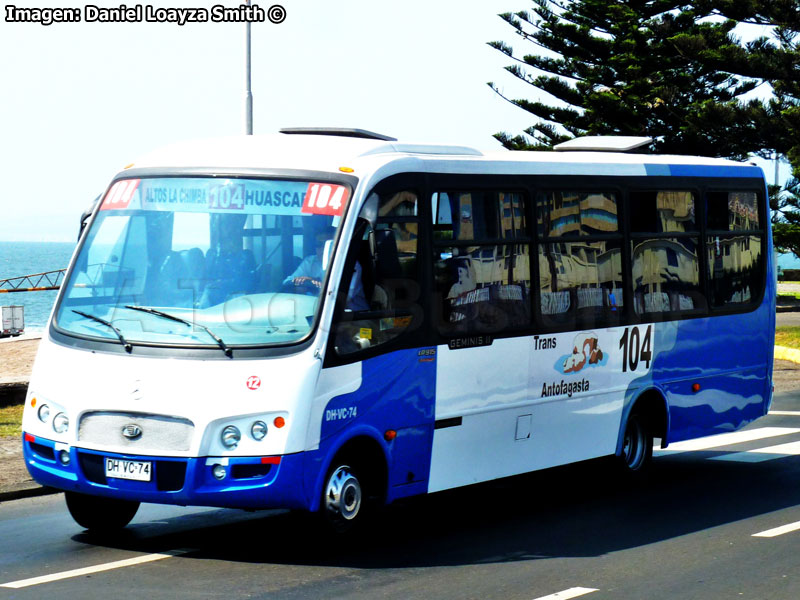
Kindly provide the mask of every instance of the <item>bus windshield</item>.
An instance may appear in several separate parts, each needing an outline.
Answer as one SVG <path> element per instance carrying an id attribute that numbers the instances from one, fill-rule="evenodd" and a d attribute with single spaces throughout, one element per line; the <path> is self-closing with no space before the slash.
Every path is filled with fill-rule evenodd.
<path id="1" fill-rule="evenodd" d="M 331 182 L 264 179 L 188 177 L 130 179 L 117 181 L 107 192 L 73 266 L 53 321 L 56 327 L 68 333 L 117 341 L 198 346 L 267 345 L 293 343 L 308 335 L 320 305 L 320 294 L 333 252 L 333 242 L 351 189 Z"/>

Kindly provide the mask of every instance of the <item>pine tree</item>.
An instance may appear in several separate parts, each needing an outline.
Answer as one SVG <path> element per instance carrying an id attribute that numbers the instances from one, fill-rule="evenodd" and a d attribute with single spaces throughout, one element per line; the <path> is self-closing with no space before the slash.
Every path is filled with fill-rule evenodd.
<path id="1" fill-rule="evenodd" d="M 622 0 L 610 3 L 605 0 L 534 0 L 533 16 L 526 12 L 500 14 L 524 40 L 540 48 L 539 52 L 516 59 L 512 48 L 504 42 L 490 42 L 492 46 L 517 61 L 506 69 L 518 78 L 553 97 L 554 103 L 505 98 L 538 118 L 526 132 L 531 139 L 501 133 L 494 136 L 510 149 L 545 149 L 577 135 L 648 135 L 657 139 L 653 148 L 656 152 L 728 156 L 743 159 L 762 141 L 763 134 L 755 124 L 766 120 L 764 104 L 756 100 L 744 104 L 737 99 L 760 84 L 756 78 L 739 75 L 691 57 L 709 47 L 720 52 L 740 46 L 732 33 L 735 20 L 711 21 L 701 19 L 713 13 L 713 7 L 700 11 L 674 0 Z M 489 85 L 502 96 L 502 92 L 490 81 Z"/>
<path id="2" fill-rule="evenodd" d="M 510 149 L 550 149 L 555 144 L 578 135 L 646 135 L 656 138 L 655 152 L 694 154 L 744 159 L 753 154 L 790 160 L 793 176 L 783 188 L 771 186 L 770 193 L 775 247 L 800 256 L 800 0 L 696 0 L 692 3 L 669 0 L 534 0 L 533 16 L 526 12 L 500 14 L 525 41 L 537 46 L 537 54 L 516 58 L 512 48 L 502 41 L 489 44 L 517 61 L 506 70 L 552 98 L 549 102 L 507 98 L 491 81 L 489 85 L 507 100 L 531 113 L 538 120 L 525 131 L 529 138 L 499 133 L 494 136 Z M 772 34 L 743 44 L 733 33 L 739 22 L 772 26 Z M 739 98 L 763 85 L 772 86 L 772 98 L 742 102 Z"/>

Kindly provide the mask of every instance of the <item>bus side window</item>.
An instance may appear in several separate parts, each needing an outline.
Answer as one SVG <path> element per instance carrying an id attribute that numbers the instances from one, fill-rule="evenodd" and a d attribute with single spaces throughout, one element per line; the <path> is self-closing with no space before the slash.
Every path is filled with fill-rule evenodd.
<path id="1" fill-rule="evenodd" d="M 711 293 L 710 301 L 713 308 L 727 308 L 750 303 L 759 298 L 764 276 L 763 242 L 764 232 L 759 217 L 759 201 L 756 192 L 738 191 L 716 192 L 707 192 L 707 236 L 706 240 L 707 258 L 707 275 Z"/>
<path id="2" fill-rule="evenodd" d="M 700 238 L 696 213 L 697 199 L 694 192 L 687 190 L 654 190 L 650 191 L 635 191 L 630 193 L 631 219 L 631 250 L 634 312 L 642 318 L 648 319 L 668 313 L 705 311 L 707 303 L 701 287 L 700 270 Z"/>
<path id="3" fill-rule="evenodd" d="M 563 328 L 610 326 L 618 323 L 627 299 L 624 293 L 622 271 L 622 236 L 618 221 L 618 196 L 612 190 L 541 190 L 536 197 L 537 228 L 540 238 L 538 246 L 540 313 L 543 323 L 548 326 Z"/>
<path id="4" fill-rule="evenodd" d="M 502 190 L 443 190 L 432 193 L 431 199 L 434 239 L 434 288 L 438 313 L 436 318 L 438 330 L 445 335 L 460 335 L 466 333 L 489 333 L 524 328 L 530 324 L 530 241 L 526 233 L 524 198 L 519 193 Z"/>
<path id="5" fill-rule="evenodd" d="M 343 310 L 337 317 L 335 328 L 335 351 L 341 356 L 378 346 L 396 338 L 421 320 L 421 310 L 418 305 L 419 291 L 418 234 L 419 230 L 417 194 L 409 190 L 380 196 L 377 221 L 373 227 L 362 221 L 359 231 L 363 233 L 351 242 L 348 258 L 355 258 L 354 269 L 344 275 L 339 289 L 341 295 L 346 289 L 349 296 L 362 292 L 367 305 L 364 309 L 350 310 L 346 301 Z M 353 281 L 360 279 L 361 290 L 354 290 Z"/>

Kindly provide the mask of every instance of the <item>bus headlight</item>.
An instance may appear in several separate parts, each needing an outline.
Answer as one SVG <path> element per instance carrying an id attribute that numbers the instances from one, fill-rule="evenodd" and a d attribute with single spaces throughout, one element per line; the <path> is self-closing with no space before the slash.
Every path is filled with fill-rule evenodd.
<path id="1" fill-rule="evenodd" d="M 255 421 L 251 427 L 251 434 L 254 440 L 259 441 L 263 440 L 266 436 L 268 432 L 267 424 L 262 421 Z"/>
<path id="2" fill-rule="evenodd" d="M 61 434 L 67 432 L 69 428 L 69 419 L 65 413 L 58 413 L 53 420 L 53 428 L 55 432 Z"/>
<path id="3" fill-rule="evenodd" d="M 238 428 L 234 426 L 227 426 L 222 430 L 221 437 L 221 441 L 224 446 L 229 449 L 233 449 L 237 447 L 241 439 L 241 434 Z"/>
<path id="4" fill-rule="evenodd" d="M 50 412 L 50 407 L 46 404 L 42 404 L 39 408 L 37 413 L 38 417 L 41 422 L 45 423 L 49 420 Z"/>

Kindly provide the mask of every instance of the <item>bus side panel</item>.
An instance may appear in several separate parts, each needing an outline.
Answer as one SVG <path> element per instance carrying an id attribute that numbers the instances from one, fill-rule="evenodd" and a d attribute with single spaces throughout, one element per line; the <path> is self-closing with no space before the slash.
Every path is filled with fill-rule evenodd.
<path id="1" fill-rule="evenodd" d="M 452 350 L 442 345 L 438 359 L 436 412 L 437 426 L 434 437 L 429 491 L 437 491 L 611 454 L 615 452 L 627 383 L 646 368 L 642 360 L 632 372 L 622 370 L 623 354 L 619 342 L 629 328 L 622 327 L 494 340 L 491 346 Z"/>
<path id="2" fill-rule="evenodd" d="M 769 395 L 771 366 L 768 359 L 771 355 L 772 340 L 769 326 L 770 302 L 766 300 L 757 310 L 750 313 L 677 321 L 659 324 L 657 328 L 661 338 L 658 342 L 665 351 L 659 353 L 654 364 L 653 378 L 657 385 L 666 392 L 670 416 L 668 443 L 732 431 L 740 428 L 765 414 Z M 692 390 L 694 383 L 699 385 L 699 391 Z"/>
<path id="3" fill-rule="evenodd" d="M 361 384 L 357 390 L 335 396 L 326 403 L 317 423 L 309 426 L 319 428 L 319 450 L 309 453 L 307 465 L 307 484 L 311 490 L 320 490 L 324 476 L 336 452 L 348 441 L 359 435 L 371 432 L 370 437 L 382 440 L 388 459 L 388 501 L 427 491 L 434 421 L 434 395 L 436 379 L 436 363 L 435 348 L 402 350 L 368 359 L 361 363 Z M 394 440 L 383 442 L 384 435 L 389 430 L 397 432 Z M 332 369 L 348 369 L 353 367 L 345 366 Z"/>

